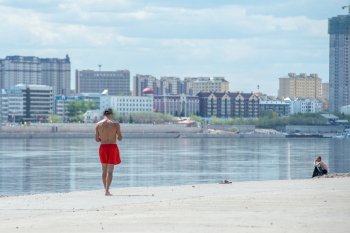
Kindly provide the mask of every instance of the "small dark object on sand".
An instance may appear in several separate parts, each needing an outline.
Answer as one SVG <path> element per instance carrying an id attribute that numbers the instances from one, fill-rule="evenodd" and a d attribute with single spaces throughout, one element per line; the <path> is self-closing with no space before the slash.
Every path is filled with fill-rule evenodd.
<path id="1" fill-rule="evenodd" d="M 219 183 L 221 184 L 231 184 L 232 182 L 228 180 L 224 180 Z"/>

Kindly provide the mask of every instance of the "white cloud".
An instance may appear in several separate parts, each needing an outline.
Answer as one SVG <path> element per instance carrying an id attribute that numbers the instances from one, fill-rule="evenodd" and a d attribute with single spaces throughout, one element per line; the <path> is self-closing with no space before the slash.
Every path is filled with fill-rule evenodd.
<path id="1" fill-rule="evenodd" d="M 221 5 L 203 8 L 192 8 L 179 5 L 175 7 L 147 4 L 141 1 L 118 0 L 114 1 L 105 0 L 49 1 L 30 1 L 21 6 L 20 1 L 8 1 L 0 0 L 0 30 L 2 34 L 0 42 L 6 48 L 7 54 L 2 54 L 1 57 L 24 51 L 28 54 L 36 54 L 62 57 L 66 53 L 72 54 L 72 66 L 79 69 L 100 63 L 111 69 L 119 69 L 114 66 L 122 66 L 136 73 L 145 72 L 156 74 L 166 73 L 179 74 L 224 74 L 231 78 L 232 83 L 238 81 L 234 78 L 250 77 L 246 82 L 260 74 L 278 76 L 291 72 L 307 72 L 308 68 L 317 69 L 316 64 L 327 64 L 328 39 L 326 18 L 320 20 L 298 15 L 294 16 L 257 13 L 253 13 L 250 7 L 242 5 Z M 321 67 L 322 72 L 328 73 Z M 311 72 L 318 73 L 318 69 Z M 299 71 L 294 69 L 305 69 Z"/>
<path id="2" fill-rule="evenodd" d="M 10 36 L 17 41 L 22 41 L 25 43 L 33 43 L 40 40 L 42 46 L 53 41 L 59 40 L 60 36 L 54 29 L 54 25 L 51 23 L 46 21 L 45 16 L 36 13 L 30 10 L 16 9 L 5 7 L 0 7 L 0 23 L 1 31 L 5 32 L 3 39 L 0 39 L 1 43 L 5 44 L 13 41 L 8 41 Z M 18 36 L 20 35 L 25 35 L 25 38 Z"/>
<path id="3" fill-rule="evenodd" d="M 198 39 L 223 38 L 230 39 L 240 37 L 248 37 L 260 35 L 264 36 L 270 33 L 276 33 L 276 36 L 282 36 L 277 33 L 286 33 L 309 34 L 321 36 L 325 34 L 327 25 L 325 21 L 312 20 L 305 17 L 295 17 L 277 18 L 272 16 L 258 15 L 249 15 L 243 7 L 237 6 L 226 6 L 209 9 L 196 9 L 153 7 L 138 8 L 133 10 L 122 12 L 102 12 L 84 9 L 88 6 L 96 5 L 96 0 L 88 1 L 64 2 L 59 5 L 60 12 L 53 14 L 38 13 L 33 10 L 20 10 L 8 8 L 10 11 L 5 8 L 0 9 L 4 20 L 9 22 L 8 27 L 14 26 L 20 29 L 27 28 L 30 33 L 39 37 L 43 38 L 47 41 L 58 39 L 57 28 L 76 28 L 78 24 L 79 28 L 84 27 L 88 32 L 88 28 L 95 30 L 99 28 L 106 28 L 109 30 L 99 30 L 99 33 L 106 33 L 108 38 L 112 32 L 118 36 L 143 38 Z M 112 5 L 125 4 L 126 1 L 113 1 Z M 112 4 L 107 4 L 106 8 Z M 71 34 L 76 34 L 73 30 Z"/>

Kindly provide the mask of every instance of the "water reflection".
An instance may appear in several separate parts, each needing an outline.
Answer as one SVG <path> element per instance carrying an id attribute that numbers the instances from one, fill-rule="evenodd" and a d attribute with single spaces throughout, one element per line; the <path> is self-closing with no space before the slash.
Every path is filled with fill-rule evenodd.
<path id="1" fill-rule="evenodd" d="M 204 183 L 216 183 L 223 179 L 227 179 L 235 181 L 285 179 L 307 178 L 311 177 L 314 156 L 320 154 L 328 164 L 331 172 L 348 172 L 350 168 L 349 150 L 350 146 L 350 140 L 320 139 L 261 139 L 132 139 L 126 140 L 119 144 L 122 155 L 122 165 L 117 167 L 113 187 L 170 185 Z M 0 195 L 12 195 L 45 192 L 65 192 L 79 190 L 101 189 L 100 174 L 100 166 L 97 152 L 99 145 L 91 139 L 37 139 L 7 140 L 1 139 L 0 144 Z"/>
<path id="2" fill-rule="evenodd" d="M 337 173 L 349 172 L 350 164 L 350 158 L 349 160 L 350 154 L 350 140 L 333 140 L 330 144 L 329 151 L 329 155 L 328 159 L 331 171 L 332 172 L 339 172 Z"/>

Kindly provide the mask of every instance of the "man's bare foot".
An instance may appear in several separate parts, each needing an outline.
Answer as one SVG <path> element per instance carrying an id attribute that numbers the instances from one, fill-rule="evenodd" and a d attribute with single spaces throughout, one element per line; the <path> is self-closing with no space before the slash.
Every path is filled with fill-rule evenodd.
<path id="1" fill-rule="evenodd" d="M 106 191 L 105 194 L 105 196 L 112 196 L 112 194 L 108 191 Z"/>

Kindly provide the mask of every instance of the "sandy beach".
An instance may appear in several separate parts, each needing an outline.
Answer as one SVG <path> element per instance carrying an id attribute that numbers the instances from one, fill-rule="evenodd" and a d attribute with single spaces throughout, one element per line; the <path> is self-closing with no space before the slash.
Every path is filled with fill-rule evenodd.
<path id="1" fill-rule="evenodd" d="M 320 232 L 345 233 L 350 231 L 350 176 L 346 177 L 321 178 L 301 180 L 288 180 L 241 182 L 234 182 L 230 184 L 207 184 L 167 187 L 119 188 L 112 189 L 113 196 L 105 197 L 102 190 L 94 191 L 20 196 L 0 197 L 0 232 L 6 233 L 15 232 L 51 233 L 56 232 L 140 232 L 148 233 L 169 232 L 181 233 L 186 232 L 221 232 L 265 232 L 274 233 L 290 232 L 307 233 Z"/>

